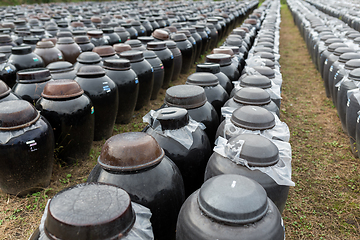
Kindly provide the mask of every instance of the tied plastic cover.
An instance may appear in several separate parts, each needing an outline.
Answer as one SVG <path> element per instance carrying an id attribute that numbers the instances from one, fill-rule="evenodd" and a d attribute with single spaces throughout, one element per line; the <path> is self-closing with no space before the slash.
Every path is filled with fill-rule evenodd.
<path id="1" fill-rule="evenodd" d="M 264 90 L 268 92 L 271 98 L 271 99 L 275 100 L 278 99 L 282 99 L 281 94 L 280 86 L 276 84 L 271 80 L 272 87 L 265 89 Z M 234 88 L 233 92 L 235 92 L 243 88 L 243 87 L 240 86 L 240 81 L 233 81 L 232 83 L 234 84 Z"/>
<path id="2" fill-rule="evenodd" d="M 153 130 L 162 135 L 173 139 L 178 142 L 182 145 L 187 149 L 189 150 L 191 147 L 193 143 L 193 138 L 192 134 L 198 127 L 203 130 L 206 128 L 205 125 L 194 120 L 189 116 L 189 123 L 185 126 L 181 128 L 174 130 L 163 130 L 161 126 L 160 122 L 157 118 L 159 114 L 159 112 L 152 110 L 150 112 L 146 114 L 143 118 L 143 122 L 145 122 L 149 123 L 149 124 Z"/>
<path id="3" fill-rule="evenodd" d="M 22 135 L 26 134 L 26 133 L 39 128 L 41 127 L 41 123 L 40 121 L 36 121 L 35 123 L 29 126 L 18 130 L 4 131 L 0 131 L 0 144 L 6 144 L 12 139 Z"/>
<path id="4" fill-rule="evenodd" d="M 226 135 L 230 135 L 230 137 L 235 136 L 242 134 L 249 133 L 261 135 L 270 139 L 274 140 L 278 140 L 282 141 L 289 142 L 290 138 L 290 131 L 286 123 L 281 121 L 277 115 L 275 113 L 271 112 L 274 115 L 275 119 L 275 125 L 273 128 L 264 130 L 251 130 L 235 126 L 231 121 L 230 119 L 233 111 L 233 108 L 229 107 L 224 107 L 222 109 L 221 108 L 222 114 L 225 118 L 225 122 L 223 136 L 221 136 L 226 138 Z"/>
<path id="5" fill-rule="evenodd" d="M 255 167 L 249 166 L 248 161 L 240 157 L 242 147 L 246 140 L 239 140 L 238 144 L 236 144 L 241 146 L 236 148 L 235 149 L 234 145 L 229 144 L 227 140 L 219 136 L 215 143 L 214 152 L 224 157 L 229 159 L 238 165 L 242 165 L 249 169 L 253 171 L 258 170 L 262 172 L 272 178 L 276 183 L 280 185 L 291 186 L 295 186 L 295 183 L 291 179 L 291 171 L 292 173 L 291 164 L 292 157 L 291 152 L 291 146 L 289 143 L 272 139 L 271 141 L 276 145 L 279 151 L 279 161 L 274 165 L 266 167 Z"/>
<path id="6" fill-rule="evenodd" d="M 242 71 L 242 76 L 239 78 L 241 79 L 247 76 L 256 75 L 262 75 L 259 72 L 252 67 L 248 66 L 245 66 L 243 72 Z M 282 74 L 274 69 L 275 77 L 271 79 L 272 82 L 281 87 L 282 83 Z"/>
<path id="7" fill-rule="evenodd" d="M 152 214 L 150 210 L 147 208 L 139 204 L 132 202 L 131 203 L 131 204 L 136 216 L 136 219 L 134 224 L 130 231 L 125 236 L 120 239 L 125 240 L 154 240 L 154 237 L 152 227 L 150 220 Z M 48 206 L 50 201 L 49 199 L 45 208 L 43 216 L 42 216 L 40 224 L 39 229 L 40 234 L 38 240 L 49 240 L 46 235 L 44 231 L 45 222 L 48 210 Z"/>

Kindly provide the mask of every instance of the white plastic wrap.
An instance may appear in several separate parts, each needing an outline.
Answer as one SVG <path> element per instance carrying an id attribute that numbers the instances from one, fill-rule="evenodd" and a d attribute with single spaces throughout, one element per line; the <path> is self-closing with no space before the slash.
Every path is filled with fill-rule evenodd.
<path id="1" fill-rule="evenodd" d="M 219 136 L 215 143 L 214 151 L 220 155 L 229 159 L 235 163 L 246 167 L 251 170 L 258 170 L 266 174 L 273 179 L 276 183 L 280 185 L 291 186 L 295 186 L 295 183 L 291 179 L 292 170 L 291 167 L 291 162 L 292 158 L 291 151 L 291 145 L 286 142 L 275 140 L 271 140 L 277 147 L 279 151 L 279 161 L 275 165 L 266 167 L 252 167 L 248 165 L 248 161 L 240 157 L 242 146 L 245 142 L 245 140 L 240 140 L 237 145 L 241 146 L 235 149 L 234 145 L 229 144 L 227 140 Z"/>
<path id="2" fill-rule="evenodd" d="M 37 129 L 41 127 L 41 123 L 40 121 L 36 121 L 36 122 L 28 127 L 23 128 L 18 130 L 8 131 L 0 131 L 0 144 L 5 144 L 9 142 L 12 139 L 24 134 L 27 132 Z"/>
<path id="3" fill-rule="evenodd" d="M 257 70 L 252 67 L 248 66 L 245 66 L 243 72 L 244 73 L 240 79 L 241 79 L 247 76 L 256 75 L 261 75 Z M 271 79 L 270 80 L 275 84 L 281 87 L 282 83 L 282 74 L 274 69 L 275 77 Z"/>
<path id="4" fill-rule="evenodd" d="M 271 82 L 272 84 L 271 88 L 269 88 L 263 89 L 269 93 L 271 99 L 273 100 L 277 100 L 282 99 L 281 95 L 280 86 L 275 84 L 272 80 Z M 234 86 L 234 90 L 233 91 L 235 92 L 241 89 L 242 87 L 240 85 L 240 81 L 233 81 Z"/>
<path id="5" fill-rule="evenodd" d="M 145 122 L 149 123 L 149 124 L 153 130 L 162 135 L 173 139 L 178 142 L 182 145 L 187 149 L 190 149 L 193 143 L 193 138 L 192 133 L 198 128 L 202 129 L 203 130 L 206 128 L 205 125 L 194 120 L 189 116 L 189 124 L 181 128 L 174 130 L 163 130 L 160 123 L 157 119 L 157 117 L 159 113 L 157 111 L 151 110 L 150 112 L 146 114 L 143 118 L 143 122 Z"/>

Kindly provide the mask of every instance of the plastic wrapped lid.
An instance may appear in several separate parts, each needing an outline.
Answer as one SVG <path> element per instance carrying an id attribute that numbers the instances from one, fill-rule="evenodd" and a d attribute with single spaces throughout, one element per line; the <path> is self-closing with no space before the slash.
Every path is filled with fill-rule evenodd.
<path id="1" fill-rule="evenodd" d="M 252 134 L 240 134 L 242 135 L 235 136 L 229 139 L 228 144 L 233 146 L 230 148 L 236 149 L 241 147 L 240 158 L 247 160 L 249 166 L 254 167 L 266 167 L 275 165 L 279 160 L 279 150 L 277 146 L 273 142 L 267 138 L 260 135 Z M 239 141 L 243 140 L 245 143 L 239 145 Z"/>
<path id="2" fill-rule="evenodd" d="M 144 57 L 142 52 L 140 51 L 135 50 L 131 50 L 129 51 L 121 52 L 120 55 L 121 58 L 125 58 L 129 60 L 130 60 L 131 63 L 136 62 L 138 62 L 144 60 Z"/>
<path id="3" fill-rule="evenodd" d="M 342 63 L 346 63 L 348 61 L 352 59 L 360 59 L 360 53 L 350 52 L 345 52 L 347 53 L 342 53 L 340 56 L 338 61 Z"/>
<path id="4" fill-rule="evenodd" d="M 198 203 L 201 210 L 212 219 L 232 225 L 242 225 L 255 222 L 261 219 L 268 212 L 268 201 L 266 192 L 260 184 L 244 176 L 232 174 L 224 174 L 209 179 L 200 188 L 198 196 Z"/>
<path id="5" fill-rule="evenodd" d="M 78 44 L 82 44 L 89 43 L 90 41 L 88 37 L 86 36 L 76 36 L 75 38 L 74 36 L 74 41 Z"/>
<path id="6" fill-rule="evenodd" d="M 100 46 L 94 47 L 92 51 L 97 53 L 101 57 L 105 57 L 115 55 L 116 53 L 113 47 L 108 45 L 103 45 L 105 46 Z"/>
<path id="7" fill-rule="evenodd" d="M 275 71 L 272 69 L 266 66 L 254 66 L 253 68 L 262 75 L 268 77 L 270 79 L 276 78 L 275 77 Z"/>
<path id="8" fill-rule="evenodd" d="M 176 33 L 178 34 L 173 34 L 171 38 L 172 40 L 176 42 L 180 41 L 184 41 L 188 39 L 187 38 L 185 34 L 183 33 Z"/>
<path id="9" fill-rule="evenodd" d="M 60 79 L 62 80 L 58 80 L 47 83 L 44 88 L 42 93 L 41 94 L 42 97 L 49 99 L 65 99 L 70 98 L 77 97 L 83 94 L 84 92 L 81 88 L 79 84 L 74 80 L 66 79 Z"/>
<path id="10" fill-rule="evenodd" d="M 5 81 L 0 80 L 0 99 L 8 95 L 11 91 L 10 87 L 4 82 Z"/>
<path id="11" fill-rule="evenodd" d="M 264 130 L 273 128 L 275 125 L 275 118 L 273 114 L 271 112 L 264 108 L 257 106 L 252 106 L 248 105 L 239 108 L 234 111 L 230 119 L 230 120 L 235 126 L 251 130 Z"/>
<path id="12" fill-rule="evenodd" d="M 357 81 L 360 81 L 360 68 L 359 68 L 352 70 L 349 74 L 349 79 Z"/>
<path id="13" fill-rule="evenodd" d="M 220 72 L 220 65 L 215 63 L 201 63 L 203 64 L 198 64 L 196 67 L 196 72 L 209 72 L 213 74 L 216 74 Z"/>
<path id="14" fill-rule="evenodd" d="M 0 43 L 7 43 L 12 41 L 12 38 L 8 35 L 4 34 L 0 34 Z"/>
<path id="15" fill-rule="evenodd" d="M 271 100 L 269 93 L 262 89 L 257 87 L 244 87 L 237 91 L 233 97 L 235 102 L 246 105 L 263 105 L 268 104 L 272 101 Z"/>
<path id="16" fill-rule="evenodd" d="M 43 82 L 47 81 L 51 79 L 51 75 L 49 69 L 45 68 L 32 68 L 34 69 L 29 69 L 21 70 L 18 72 L 17 73 L 17 82 L 24 83 L 30 83 Z"/>
<path id="17" fill-rule="evenodd" d="M 187 79 L 186 84 L 195 85 L 203 87 L 215 86 L 219 84 L 219 81 L 217 76 L 211 73 L 207 72 L 198 72 L 191 74 Z"/>
<path id="18" fill-rule="evenodd" d="M 179 33 L 186 34 L 184 35 L 188 38 L 192 36 L 191 35 L 190 31 L 186 30 L 180 30 L 176 32 Z"/>
<path id="19" fill-rule="evenodd" d="M 65 189 L 56 194 L 50 202 L 48 207 L 48 211 L 44 226 L 45 234 L 51 239 L 67 239 L 88 240 L 90 235 L 92 239 L 116 239 L 120 236 L 125 235 L 132 227 L 135 221 L 135 214 L 132 208 L 131 200 L 127 192 L 120 188 L 113 185 L 101 183 L 83 183 L 78 185 Z"/>
<path id="20" fill-rule="evenodd" d="M 350 70 L 357 69 L 355 68 L 360 68 L 360 59 L 354 59 L 347 61 L 345 64 L 345 69 Z"/>
<path id="21" fill-rule="evenodd" d="M 273 53 L 265 52 L 260 52 L 262 51 L 255 53 L 254 56 L 259 56 L 261 58 L 268 59 L 274 62 L 275 60 L 275 55 Z"/>
<path id="22" fill-rule="evenodd" d="M 28 102 L 24 100 L 12 100 L 0 102 L 0 130 L 4 131 L 8 131 L 15 130 L 27 127 L 36 122 L 40 117 L 40 113 L 36 110 L 34 106 Z"/>
<path id="23" fill-rule="evenodd" d="M 360 37 L 360 33 L 352 33 L 347 36 L 347 37 L 352 40 L 353 40 L 358 37 Z"/>
<path id="24" fill-rule="evenodd" d="M 325 46 L 328 46 L 332 44 L 333 43 L 343 43 L 343 41 L 339 38 L 335 37 L 333 38 L 329 38 L 326 40 L 325 41 Z"/>
<path id="25" fill-rule="evenodd" d="M 243 87 L 258 87 L 264 89 L 269 88 L 272 86 L 271 81 L 268 77 L 261 75 L 250 75 L 243 78 L 240 81 L 240 86 Z"/>
<path id="26" fill-rule="evenodd" d="M 207 102 L 207 98 L 205 92 L 205 91 L 202 87 L 198 86 L 190 85 L 179 85 L 168 88 L 166 91 L 166 93 L 164 101 L 166 105 L 173 107 L 181 107 L 186 109 L 190 109 L 197 108 L 202 106 Z"/>
<path id="27" fill-rule="evenodd" d="M 105 75 L 105 71 L 101 66 L 97 65 L 85 65 L 79 68 L 77 73 L 75 74 L 79 77 L 86 78 L 94 78 L 101 77 Z"/>
<path id="28" fill-rule="evenodd" d="M 127 59 L 108 59 L 104 61 L 104 63 L 103 68 L 111 70 L 115 70 L 120 71 L 129 70 L 131 65 L 130 66 L 130 61 Z"/>
<path id="29" fill-rule="evenodd" d="M 131 50 L 131 46 L 129 44 L 119 43 L 118 44 L 114 44 L 113 47 L 116 53 L 118 54 L 125 51 L 129 51 Z"/>
<path id="30" fill-rule="evenodd" d="M 167 47 L 165 42 L 148 42 L 147 44 L 147 48 L 148 50 L 152 50 L 154 51 L 166 49 Z"/>
<path id="31" fill-rule="evenodd" d="M 182 108 L 173 107 L 169 107 L 167 108 L 163 108 L 157 111 L 158 115 L 157 114 L 157 119 L 160 123 L 162 128 L 162 130 L 173 130 L 178 129 L 185 126 L 189 123 L 189 117 L 188 112 L 186 109 Z"/>
<path id="32" fill-rule="evenodd" d="M 344 53 L 348 53 L 355 52 L 355 50 L 351 48 L 347 47 L 339 47 L 335 49 L 333 54 L 336 56 L 339 56 Z"/>
<path id="33" fill-rule="evenodd" d="M 327 40 L 327 39 L 334 38 L 335 38 L 334 34 L 332 33 L 326 33 L 325 35 L 321 35 L 320 37 L 320 41 L 324 41 L 323 42 Z"/>
<path id="34" fill-rule="evenodd" d="M 31 46 L 27 45 L 24 46 L 14 47 L 13 46 L 11 50 L 12 54 L 17 54 L 19 55 L 28 54 L 32 52 L 32 50 Z"/>
<path id="35" fill-rule="evenodd" d="M 167 31 L 159 29 L 156 29 L 152 34 L 153 37 L 157 39 L 164 40 L 168 40 L 170 37 L 169 33 Z"/>
<path id="36" fill-rule="evenodd" d="M 77 57 L 77 61 L 80 63 L 87 64 L 97 63 L 101 61 L 102 59 L 99 55 L 98 53 L 94 52 L 83 52 Z"/>
<path id="37" fill-rule="evenodd" d="M 215 63 L 221 64 L 219 65 L 221 66 L 226 66 L 231 64 L 231 55 L 227 54 L 211 54 L 206 56 L 206 62 Z"/>
<path id="38" fill-rule="evenodd" d="M 38 43 L 37 41 L 36 48 L 53 48 L 54 46 L 53 42 L 49 41 L 39 41 Z"/>
<path id="39" fill-rule="evenodd" d="M 106 141 L 102 148 L 98 161 L 102 168 L 114 171 L 124 172 L 131 171 L 135 171 L 147 168 L 155 165 L 161 162 L 164 156 L 164 152 L 155 139 L 151 136 L 145 133 L 141 132 L 128 132 L 113 136 Z"/>
<path id="40" fill-rule="evenodd" d="M 72 64 L 70 62 L 64 61 L 56 61 L 58 62 L 53 62 L 47 65 L 46 68 L 50 70 L 50 73 L 53 73 L 66 71 L 70 71 L 74 69 Z"/>

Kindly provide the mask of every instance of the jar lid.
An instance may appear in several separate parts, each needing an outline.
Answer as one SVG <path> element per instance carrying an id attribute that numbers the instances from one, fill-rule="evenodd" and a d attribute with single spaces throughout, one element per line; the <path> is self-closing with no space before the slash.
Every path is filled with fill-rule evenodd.
<path id="1" fill-rule="evenodd" d="M 186 30 L 180 30 L 176 32 L 179 33 L 186 34 L 184 35 L 188 38 L 192 36 L 191 35 L 190 31 Z"/>
<path id="2" fill-rule="evenodd" d="M 177 34 L 173 34 L 171 38 L 172 38 L 173 41 L 178 42 L 187 40 L 187 38 L 185 34 L 183 33 L 175 33 Z"/>
<path id="3" fill-rule="evenodd" d="M 352 33 L 347 36 L 347 37 L 352 40 L 353 40 L 358 37 L 360 37 L 360 33 Z"/>
<path id="4" fill-rule="evenodd" d="M 162 50 L 167 48 L 167 46 L 165 42 L 148 42 L 147 45 L 147 49 L 150 50 L 156 51 L 158 50 Z"/>
<path id="5" fill-rule="evenodd" d="M 332 53 L 336 50 L 335 49 L 342 47 L 348 47 L 346 44 L 342 43 L 333 43 L 329 45 L 327 49 L 327 50 Z"/>
<path id="6" fill-rule="evenodd" d="M 55 73 L 59 72 L 68 71 L 74 70 L 73 66 L 74 65 L 69 62 L 65 61 L 56 61 L 58 62 L 53 62 L 47 65 L 46 68 L 49 69 L 50 73 Z"/>
<path id="7" fill-rule="evenodd" d="M 231 55 L 227 54 L 209 54 L 211 55 L 207 55 L 206 58 L 205 62 L 213 63 L 217 63 L 220 64 L 221 67 L 224 66 L 230 65 L 231 63 Z"/>
<path id="8" fill-rule="evenodd" d="M 213 74 L 216 74 L 220 72 L 220 65 L 215 63 L 204 63 L 200 64 L 197 64 L 196 68 L 196 72 L 209 72 Z"/>
<path id="9" fill-rule="evenodd" d="M 201 32 L 205 30 L 205 27 L 201 25 L 192 25 L 194 26 L 191 26 L 195 28 L 197 32 Z"/>
<path id="10" fill-rule="evenodd" d="M 80 63 L 86 64 L 97 63 L 101 61 L 102 59 L 99 55 L 98 53 L 94 52 L 83 52 L 77 57 L 77 61 Z"/>
<path id="11" fill-rule="evenodd" d="M 227 54 L 231 56 L 234 56 L 234 53 L 232 49 L 228 48 L 214 48 L 213 51 L 214 54 Z"/>
<path id="12" fill-rule="evenodd" d="M 73 34 L 69 31 L 58 31 L 56 35 L 58 39 L 67 37 L 68 38 L 72 38 Z M 64 42 L 64 44 L 69 44 L 66 42 Z"/>
<path id="13" fill-rule="evenodd" d="M 174 26 L 168 26 L 164 28 L 167 29 L 169 31 L 171 32 L 169 33 L 176 33 L 177 32 L 177 28 Z"/>
<path id="14" fill-rule="evenodd" d="M 100 46 L 94 47 L 92 51 L 98 53 L 100 57 L 104 57 L 111 56 L 115 55 L 116 53 L 113 47 L 108 45 L 103 45 L 105 46 Z"/>
<path id="15" fill-rule="evenodd" d="M 131 65 L 130 66 L 130 61 L 127 59 L 106 59 L 104 62 L 103 68 L 111 70 L 123 71 L 124 70 L 129 70 Z"/>
<path id="16" fill-rule="evenodd" d="M 263 42 L 267 42 L 273 44 L 274 44 L 274 39 L 269 37 L 259 37 L 258 40 L 258 44 Z"/>
<path id="17" fill-rule="evenodd" d="M 83 183 L 63 190 L 56 194 L 50 201 L 44 229 L 45 233 L 51 240 L 60 239 L 73 239 L 84 240 L 89 239 L 89 235 L 93 239 L 117 239 L 118 236 L 126 235 L 133 225 L 135 221 L 135 214 L 132 208 L 130 197 L 126 191 L 116 186 L 103 183 Z"/>
<path id="18" fill-rule="evenodd" d="M 126 51 L 130 51 L 131 50 L 131 46 L 129 44 L 119 43 L 118 44 L 114 44 L 113 47 L 116 53 L 119 54 L 122 52 Z"/>
<path id="19" fill-rule="evenodd" d="M 153 137 L 145 133 L 141 132 L 128 132 L 113 136 L 106 141 L 102 148 L 101 153 L 98 159 L 98 162 L 102 168 L 109 170 L 121 172 L 135 171 L 148 168 L 160 163 L 164 156 L 164 151 Z"/>
<path id="20" fill-rule="evenodd" d="M 334 53 L 335 56 L 339 56 L 344 53 L 350 53 L 355 52 L 355 50 L 351 48 L 347 47 L 338 47 L 340 48 L 336 48 L 334 52 Z"/>
<path id="21" fill-rule="evenodd" d="M 275 51 L 271 48 L 262 46 L 257 46 L 255 47 L 254 48 L 254 53 L 261 52 L 265 52 L 272 53 Z"/>
<path id="22" fill-rule="evenodd" d="M 167 31 L 159 29 L 155 29 L 157 30 L 153 31 L 152 36 L 157 39 L 162 40 L 168 40 L 170 37 L 169 33 Z"/>
<path id="23" fill-rule="evenodd" d="M 271 98 L 269 94 L 269 93 L 262 89 L 257 87 L 244 87 L 239 90 L 235 93 L 234 98 L 233 98 L 235 102 L 246 105 L 265 105 L 270 103 L 271 102 Z"/>
<path id="24" fill-rule="evenodd" d="M 255 19 L 250 19 L 252 18 L 248 19 L 250 18 L 247 19 L 243 22 L 246 24 L 256 25 L 257 24 L 257 20 Z"/>
<path id="25" fill-rule="evenodd" d="M 272 86 L 271 81 L 268 77 L 261 75 L 250 75 L 245 77 L 240 80 L 240 86 L 243 87 L 258 87 L 264 89 L 270 88 Z"/>
<path id="26" fill-rule="evenodd" d="M 133 48 L 142 47 L 142 44 L 140 40 L 136 39 L 132 39 L 128 40 L 124 43 L 130 45 L 132 49 Z"/>
<path id="27" fill-rule="evenodd" d="M 269 48 L 274 49 L 274 44 L 269 42 L 258 42 L 257 46 L 260 47 L 265 47 Z"/>
<path id="28" fill-rule="evenodd" d="M 261 58 L 268 59 L 274 62 L 275 60 L 275 55 L 273 53 L 265 52 L 260 51 L 260 52 L 255 53 L 254 56 L 259 56 Z"/>
<path id="29" fill-rule="evenodd" d="M 249 166 L 254 167 L 267 167 L 275 165 L 279 160 L 279 150 L 277 146 L 273 142 L 267 138 L 260 135 L 254 134 L 240 134 L 242 135 L 235 136 L 229 139 L 228 144 L 232 147 L 228 151 L 241 147 L 240 158 L 247 160 Z M 241 143 L 243 139 L 243 144 Z"/>
<path id="30" fill-rule="evenodd" d="M 189 117 L 188 112 L 187 110 L 183 108 L 171 107 L 166 107 L 168 108 L 163 108 L 157 111 L 158 114 L 157 119 L 160 123 L 162 128 L 162 130 L 173 130 L 181 128 L 185 126 L 189 123 Z"/>
<path id="31" fill-rule="evenodd" d="M 251 130 L 264 130 L 273 128 L 275 125 L 275 118 L 273 114 L 271 112 L 264 108 L 257 106 L 252 106 L 248 105 L 239 108 L 234 111 L 230 119 L 230 120 L 235 126 Z"/>
<path id="32" fill-rule="evenodd" d="M 199 208 L 208 216 L 213 219 L 222 222 L 232 225 L 240 225 L 252 223 L 261 219 L 268 212 L 268 201 L 266 192 L 260 184 L 244 176 L 232 174 L 223 174 L 218 176 L 211 178 L 204 183 L 199 190 L 198 199 Z"/>
<path id="33" fill-rule="evenodd" d="M 21 70 L 17 72 L 17 82 L 24 83 L 30 83 L 43 82 L 47 81 L 51 79 L 51 75 L 49 69 L 45 68 L 34 68 L 32 69 L 27 69 Z"/>
<path id="34" fill-rule="evenodd" d="M 114 33 L 114 29 L 112 28 L 104 28 L 102 29 L 103 33 L 108 33 L 106 34 L 113 33 Z"/>
<path id="35" fill-rule="evenodd" d="M 205 91 L 202 87 L 198 86 L 190 85 L 179 85 L 168 88 L 166 91 L 166 93 L 164 101 L 166 105 L 173 107 L 181 107 L 187 109 L 192 109 L 197 108 L 202 106 L 207 102 L 207 98 L 205 92 Z"/>
<path id="36" fill-rule="evenodd" d="M 275 77 L 275 71 L 269 67 L 265 66 L 254 66 L 253 69 L 254 69 L 262 75 L 268 77 L 270 79 L 276 78 Z"/>
<path id="37" fill-rule="evenodd" d="M 9 35 L 1 34 L 0 37 L 0 43 L 8 43 L 12 41 L 11 37 Z"/>
<path id="38" fill-rule="evenodd" d="M 127 32 L 125 28 L 123 27 L 115 27 L 114 30 L 116 32 Z"/>
<path id="39" fill-rule="evenodd" d="M 88 32 L 87 30 L 87 35 L 92 38 L 101 38 L 103 35 L 103 31 L 101 30 L 89 30 Z"/>
<path id="40" fill-rule="evenodd" d="M 340 39 L 336 37 L 332 38 L 328 38 L 326 41 L 325 39 L 325 46 L 328 46 L 333 43 L 342 43 L 344 42 Z"/>
<path id="41" fill-rule="evenodd" d="M 41 95 L 43 97 L 49 99 L 63 99 L 77 97 L 83 94 L 84 92 L 81 88 L 79 84 L 74 80 L 66 79 L 62 79 L 60 80 L 52 81 L 46 84 Z"/>
<path id="42" fill-rule="evenodd" d="M 341 63 L 345 63 L 352 59 L 360 59 L 360 53 L 352 52 L 345 52 L 347 53 L 342 53 L 340 56 L 338 61 Z"/>
<path id="43" fill-rule="evenodd" d="M 356 81 L 360 81 L 360 68 L 357 68 L 353 70 L 349 73 L 349 79 Z"/>
<path id="44" fill-rule="evenodd" d="M 177 48 L 177 47 L 176 43 L 172 40 L 166 40 L 168 41 L 164 41 L 166 45 L 166 47 L 170 49 Z"/>
<path id="45" fill-rule="evenodd" d="M 142 52 L 137 50 L 132 50 L 128 51 L 125 51 L 120 53 L 120 57 L 122 58 L 126 58 L 126 59 L 130 60 L 130 63 L 137 62 L 144 60 L 144 57 Z"/>
<path id="46" fill-rule="evenodd" d="M 74 39 L 71 37 L 60 37 L 62 38 L 58 38 L 57 44 L 72 44 L 74 43 Z"/>
<path id="47" fill-rule="evenodd" d="M 218 48 L 223 49 L 231 49 L 232 51 L 235 55 L 239 55 L 240 53 L 240 48 L 237 46 L 221 46 Z"/>
<path id="48" fill-rule="evenodd" d="M 89 43 L 90 41 L 88 37 L 86 36 L 76 36 L 75 38 L 74 36 L 74 41 L 78 44 L 82 44 Z"/>
<path id="49" fill-rule="evenodd" d="M 4 131 L 8 131 L 15 130 L 27 127 L 34 123 L 40 118 L 40 114 L 35 108 L 32 104 L 24 100 L 12 100 L 0 102 L 0 130 Z"/>
<path id="50" fill-rule="evenodd" d="M 360 68 L 360 59 L 354 59 L 347 61 L 345 64 L 345 69 L 350 70 L 357 69 L 355 68 Z"/>
<path id="51" fill-rule="evenodd" d="M 228 37 L 225 42 L 228 45 L 238 46 L 242 46 L 242 40 L 240 36 L 238 35 L 233 35 L 238 37 Z"/>
<path id="52" fill-rule="evenodd" d="M 79 77 L 86 78 L 94 78 L 101 77 L 105 75 L 105 70 L 101 67 L 103 66 L 95 65 L 84 65 L 79 68 L 77 73 L 75 74 Z"/>
<path id="53" fill-rule="evenodd" d="M 182 30 L 186 30 L 190 32 L 192 34 L 196 33 L 196 29 L 192 27 L 186 27 L 181 29 Z"/>
<path id="54" fill-rule="evenodd" d="M 219 84 L 219 81 L 217 76 L 211 73 L 207 72 L 198 72 L 191 74 L 187 79 L 186 84 L 193 85 L 195 85 L 203 87 L 215 86 Z"/>
<path id="55" fill-rule="evenodd" d="M 154 41 L 154 38 L 151 36 L 139 36 L 137 39 L 141 41 L 142 44 L 146 46 L 148 42 L 150 42 Z"/>
<path id="56" fill-rule="evenodd" d="M 326 34 L 320 36 L 320 41 L 324 42 L 328 39 L 336 37 L 333 35 L 335 34 L 330 33 L 326 33 Z"/>
<path id="57" fill-rule="evenodd" d="M 37 41 L 36 48 L 52 48 L 54 47 L 54 43 L 51 41 L 39 41 L 38 43 Z"/>
<path id="58" fill-rule="evenodd" d="M 8 95 L 9 95 L 9 94 L 11 91 L 10 87 L 4 82 L 5 81 L 0 80 L 0 99 Z"/>
<path id="59" fill-rule="evenodd" d="M 23 45 L 25 46 L 12 47 L 11 52 L 13 53 L 11 54 L 16 54 L 21 55 L 28 54 L 32 52 L 32 50 L 31 46 L 27 45 Z"/>

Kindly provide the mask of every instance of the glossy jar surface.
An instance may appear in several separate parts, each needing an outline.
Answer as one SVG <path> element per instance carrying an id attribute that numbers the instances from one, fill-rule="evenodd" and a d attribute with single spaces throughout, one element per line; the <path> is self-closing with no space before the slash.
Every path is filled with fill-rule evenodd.
<path id="1" fill-rule="evenodd" d="M 21 46 L 19 47 L 14 47 L 13 46 L 11 55 L 9 57 L 8 62 L 13 65 L 14 65 L 17 71 L 24 70 L 22 69 L 36 68 L 40 68 L 45 67 L 45 65 L 41 57 L 38 55 L 32 52 L 32 50 L 30 46 Z"/>
<path id="2" fill-rule="evenodd" d="M 211 55 L 207 55 L 206 58 L 205 62 L 208 63 L 215 63 L 220 64 L 220 71 L 222 72 L 229 78 L 231 82 L 239 80 L 240 74 L 237 67 L 238 66 L 236 66 L 232 64 L 231 55 L 225 54 L 209 54 Z"/>
<path id="3" fill-rule="evenodd" d="M 6 56 L 5 54 L 0 53 L 0 70 L 1 68 L 0 75 L 0 79 L 2 80 L 11 88 L 13 87 L 16 81 L 16 74 L 17 70 L 15 66 L 7 61 Z"/>
<path id="4" fill-rule="evenodd" d="M 66 61 L 60 61 L 56 62 L 53 62 L 46 66 L 49 70 L 53 79 L 55 80 L 62 79 L 74 79 L 76 76 L 76 72 L 74 69 L 73 64 L 70 63 Z"/>
<path id="5" fill-rule="evenodd" d="M 52 62 L 61 61 L 63 60 L 63 56 L 61 51 L 59 49 L 55 48 L 55 45 L 50 41 L 39 41 L 36 45 L 36 47 L 34 51 L 35 54 L 39 55 L 42 59 L 44 63 L 45 67 L 46 66 Z"/>
<path id="6" fill-rule="evenodd" d="M 155 53 L 155 52 L 147 50 L 148 51 L 143 51 L 144 56 L 146 60 L 150 63 L 154 71 L 154 79 L 153 90 L 151 96 L 151 100 L 153 100 L 157 99 L 158 94 L 163 84 L 165 71 L 164 73 L 164 66 L 161 60 L 157 56 Z"/>
<path id="7" fill-rule="evenodd" d="M 13 93 L 12 93 L 11 89 L 4 81 L 0 80 L 0 102 L 12 100 L 16 100 L 21 99 L 21 98 L 17 96 Z"/>
<path id="8" fill-rule="evenodd" d="M 103 64 L 103 63 L 102 59 L 98 53 L 94 52 L 90 51 L 92 52 L 86 52 L 82 53 L 78 56 L 77 61 L 74 65 L 74 70 L 77 71 L 78 71 L 79 68 L 86 65 L 97 65 L 102 66 Z"/>
<path id="9" fill-rule="evenodd" d="M 346 124 L 347 132 L 349 136 L 350 144 L 350 148 L 352 152 L 355 157 L 358 157 L 358 152 L 356 146 L 356 124 L 358 117 L 358 116 L 357 112 L 360 111 L 360 93 L 356 91 L 356 93 L 350 95 L 348 99 L 346 111 Z"/>
<path id="10" fill-rule="evenodd" d="M 214 74 L 218 77 L 219 83 L 226 91 L 229 95 L 230 94 L 233 88 L 233 85 L 229 78 L 222 72 L 220 70 L 220 65 L 215 63 L 201 63 L 203 64 L 198 64 L 196 68 L 196 72 L 208 72 Z"/>
<path id="11" fill-rule="evenodd" d="M 178 48 L 180 49 L 182 57 L 182 62 L 181 73 L 183 74 L 187 74 L 189 71 L 192 65 L 193 54 L 194 54 L 193 48 L 191 42 L 188 40 L 187 39 L 185 34 L 180 33 L 172 36 L 172 38 L 175 42 Z"/>
<path id="12" fill-rule="evenodd" d="M 171 40 L 167 40 L 169 41 L 165 41 L 167 47 L 171 52 L 173 55 L 173 60 L 174 64 L 173 73 L 171 79 L 171 81 L 173 81 L 177 80 L 181 72 L 182 66 L 182 54 L 180 50 L 177 46 L 175 42 Z"/>
<path id="13" fill-rule="evenodd" d="M 41 190 L 49 185 L 54 161 L 54 135 L 50 125 L 46 119 L 29 103 L 23 100 L 15 100 L 13 101 L 5 101 L 0 103 L 1 132 L 0 136 L 0 174 L 0 187 L 3 192 L 20 196 Z"/>
<path id="14" fill-rule="evenodd" d="M 78 44 L 82 52 L 88 52 L 92 51 L 92 50 L 95 46 L 94 44 L 90 42 L 89 38 L 86 36 L 76 36 L 75 38 L 74 36 L 74 41 Z"/>
<path id="15" fill-rule="evenodd" d="M 81 49 L 78 44 L 76 44 L 72 37 L 64 37 L 59 39 L 58 40 L 56 46 L 62 53 L 65 61 L 67 61 L 73 64 L 77 63 L 76 62 L 76 60 L 81 53 Z"/>

